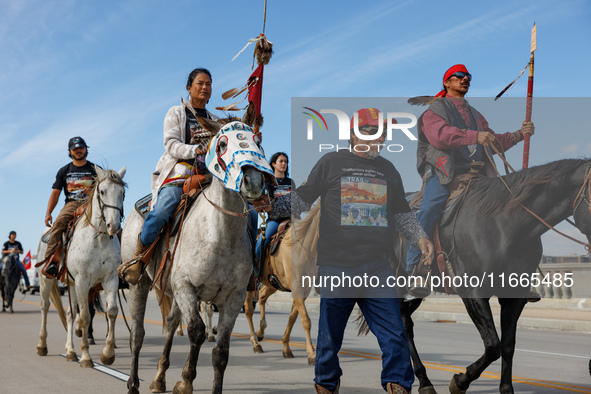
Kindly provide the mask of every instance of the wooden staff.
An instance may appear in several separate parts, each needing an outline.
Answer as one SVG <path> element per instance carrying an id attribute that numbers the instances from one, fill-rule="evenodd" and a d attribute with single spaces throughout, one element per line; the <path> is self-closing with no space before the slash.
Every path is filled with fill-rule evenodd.
<path id="1" fill-rule="evenodd" d="M 526 115 L 525 122 L 531 122 L 532 112 L 533 85 L 534 75 L 534 53 L 537 47 L 536 42 L 536 26 L 535 22 L 531 32 L 531 52 L 529 66 L 528 89 L 527 95 L 526 110 Z M 524 139 L 523 169 L 528 168 L 529 159 L 530 141 L 530 136 L 525 134 Z"/>

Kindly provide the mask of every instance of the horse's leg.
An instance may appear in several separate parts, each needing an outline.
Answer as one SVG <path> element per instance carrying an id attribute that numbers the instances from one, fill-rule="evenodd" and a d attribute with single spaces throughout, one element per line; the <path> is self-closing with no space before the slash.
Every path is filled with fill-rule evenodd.
<path id="1" fill-rule="evenodd" d="M 176 329 L 180 325 L 182 316 L 177 304 L 173 301 L 171 310 L 166 320 L 166 331 L 167 333 L 164 347 L 162 355 L 159 360 L 156 376 L 150 386 L 150 391 L 157 393 L 161 393 L 166 391 L 166 372 L 170 364 L 170 354 Z"/>
<path id="2" fill-rule="evenodd" d="M 481 374 L 489 365 L 500 357 L 501 351 L 501 343 L 495 328 L 492 312 L 490 308 L 489 299 L 477 298 L 462 298 L 468 313 L 480 334 L 484 343 L 485 351 L 483 355 L 475 362 L 466 368 L 466 373 L 455 374 L 450 382 L 450 391 L 452 394 L 463 393 L 467 390 L 471 382 L 479 378 Z"/>
<path id="3" fill-rule="evenodd" d="M 297 298 L 293 300 L 298 309 L 299 314 L 301 319 L 303 329 L 304 329 L 306 337 L 306 349 L 308 356 L 308 365 L 315 365 L 315 352 L 311 337 L 311 320 L 307 311 L 305 304 L 305 298 Z"/>
<path id="4" fill-rule="evenodd" d="M 46 356 L 48 352 L 47 345 L 47 320 L 48 312 L 50 305 L 50 296 L 51 288 L 53 284 L 53 280 L 48 279 L 41 275 L 39 276 L 40 284 L 41 308 L 42 317 L 41 326 L 39 335 L 40 339 L 36 351 L 39 356 Z"/>
<path id="5" fill-rule="evenodd" d="M 79 315 L 78 320 L 81 331 L 82 331 L 81 348 L 82 355 L 80 361 L 80 366 L 84 368 L 91 368 L 95 366 L 89 354 L 88 331 L 88 326 L 90 322 L 90 315 L 88 305 L 88 298 L 89 288 L 88 284 L 83 281 L 81 277 L 78 277 L 76 281 L 77 300 L 79 307 Z"/>
<path id="6" fill-rule="evenodd" d="M 89 305 L 90 321 L 88 331 L 88 340 L 90 345 L 94 345 L 96 344 L 94 339 L 93 332 L 93 322 L 96 311 L 93 303 L 89 301 Z"/>
<path id="7" fill-rule="evenodd" d="M 200 304 L 200 311 L 202 315 L 202 319 L 203 319 L 206 325 L 206 333 L 208 342 L 213 342 L 217 341 L 214 334 L 212 316 L 213 318 L 213 308 L 211 304 L 203 301 Z"/>
<path id="8" fill-rule="evenodd" d="M 212 362 L 214 369 L 214 384 L 212 394 L 221 394 L 223 387 L 223 380 L 228 361 L 230 341 L 231 334 L 240 311 L 242 303 L 245 298 L 245 291 L 237 291 L 230 296 L 225 304 L 224 308 L 220 309 L 218 325 L 218 340 L 216 345 L 212 350 Z"/>
<path id="9" fill-rule="evenodd" d="M 118 313 L 117 298 L 118 282 L 118 278 L 116 277 L 109 281 L 102 284 L 104 290 L 106 294 L 106 298 L 108 325 L 107 337 L 105 346 L 101 354 L 101 362 L 106 365 L 112 365 L 115 359 L 115 324 Z"/>
<path id="10" fill-rule="evenodd" d="M 290 336 L 294 325 L 299 313 L 298 309 L 296 305 L 296 301 L 294 298 L 292 301 L 292 307 L 288 318 L 288 322 L 284 334 L 282 338 L 283 349 L 282 354 L 284 358 L 294 358 L 293 354 L 289 345 Z"/>
<path id="11" fill-rule="evenodd" d="M 263 286 L 259 291 L 259 298 L 260 320 L 259 329 L 256 334 L 259 341 L 264 340 L 264 333 L 267 326 L 266 320 L 265 315 L 266 317 L 266 303 L 269 297 L 277 291 L 276 289 L 271 287 Z"/>
<path id="12" fill-rule="evenodd" d="M 247 291 L 245 300 L 244 305 L 245 315 L 247 319 L 249 325 L 250 333 L 250 340 L 253 346 L 253 351 L 256 353 L 263 353 L 263 350 L 257 339 L 255 332 L 253 321 L 254 308 L 252 304 L 252 299 L 253 301 L 255 290 L 251 291 Z"/>
<path id="13" fill-rule="evenodd" d="M 182 290 L 174 292 L 175 300 L 188 324 L 187 330 L 190 343 L 189 357 L 182 371 L 182 381 L 177 382 L 173 390 L 173 394 L 188 394 L 193 392 L 193 382 L 196 377 L 196 368 L 200 349 L 206 338 L 205 331 L 205 325 L 200 315 L 199 304 L 194 288 L 188 283 L 184 283 L 176 286 Z"/>
<path id="14" fill-rule="evenodd" d="M 419 382 L 419 394 L 436 394 L 436 391 L 433 386 L 427 375 L 426 369 L 420 358 L 414 342 L 414 323 L 411 316 L 414 311 L 420 306 L 422 299 L 418 298 L 409 302 L 405 302 L 401 297 L 399 301 L 401 316 L 410 350 L 412 362 L 414 368 L 414 372 Z"/>
<path id="15" fill-rule="evenodd" d="M 130 286 L 129 301 L 129 309 L 132 320 L 132 324 L 130 337 L 131 361 L 131 370 L 127 384 L 128 394 L 139 394 L 139 387 L 140 385 L 138 373 L 139 363 L 139 355 L 145 334 L 144 321 L 147 300 L 151 282 L 148 275 L 142 275 L 138 284 Z"/>
<path id="16" fill-rule="evenodd" d="M 71 305 L 68 306 L 68 310 L 66 311 L 67 329 L 66 354 L 66 361 L 78 361 L 78 358 L 74 349 L 73 343 L 75 319 L 73 315 L 76 310 L 77 304 L 77 289 L 73 282 L 70 282 L 69 289 L 69 297 Z"/>
<path id="17" fill-rule="evenodd" d="M 528 300 L 519 298 L 513 299 L 503 299 L 499 298 L 499 302 L 501 306 L 501 329 L 502 357 L 501 379 L 499 391 L 504 394 L 511 394 L 514 392 L 512 384 L 512 364 L 515 346 L 517 322 Z"/>

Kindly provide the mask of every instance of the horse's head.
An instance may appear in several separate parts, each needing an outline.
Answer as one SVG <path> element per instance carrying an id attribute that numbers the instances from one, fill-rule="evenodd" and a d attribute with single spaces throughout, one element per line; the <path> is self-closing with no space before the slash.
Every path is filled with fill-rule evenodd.
<path id="1" fill-rule="evenodd" d="M 573 215 L 575 223 L 580 231 L 586 235 L 589 240 L 591 240 L 591 162 L 587 162 L 587 164 L 580 166 L 573 175 L 573 179 L 577 180 L 577 184 L 581 185 L 575 198 L 573 205 Z"/>
<path id="2" fill-rule="evenodd" d="M 118 172 L 111 170 L 104 170 L 95 165 L 97 175 L 94 189 L 89 198 L 92 198 L 91 205 L 92 209 L 88 214 L 88 217 L 92 217 L 92 210 L 96 210 L 100 216 L 106 227 L 107 235 L 114 236 L 121 230 L 121 222 L 124 216 L 123 205 L 126 184 L 123 180 L 126 170 L 125 166 Z"/>
<path id="3" fill-rule="evenodd" d="M 265 158 L 264 153 L 260 145 L 260 138 L 253 131 L 251 127 L 239 121 L 234 121 L 223 125 L 218 125 L 217 134 L 213 137 L 205 159 L 206 164 L 210 172 L 217 178 L 223 182 L 226 188 L 240 193 L 247 199 L 253 200 L 259 198 L 263 194 L 265 186 L 264 178 L 266 173 L 269 177 L 275 174 Z M 206 129 L 212 125 L 207 126 L 202 123 Z"/>

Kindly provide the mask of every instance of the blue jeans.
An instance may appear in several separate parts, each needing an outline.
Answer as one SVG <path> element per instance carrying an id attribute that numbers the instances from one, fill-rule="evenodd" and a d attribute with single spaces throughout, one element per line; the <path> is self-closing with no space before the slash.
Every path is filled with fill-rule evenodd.
<path id="1" fill-rule="evenodd" d="M 256 256 L 257 260 L 260 259 L 262 250 L 267 246 L 272 236 L 277 233 L 278 228 L 280 223 L 276 221 L 270 221 L 266 222 L 265 241 L 264 246 L 262 243 L 262 236 L 257 239 L 256 247 L 255 252 L 256 250 Z"/>
<path id="2" fill-rule="evenodd" d="M 423 193 L 423 196 L 420 208 L 416 216 L 427 235 L 430 236 L 450 194 L 448 187 L 441 184 L 437 174 L 427 180 Z M 421 255 L 421 251 L 411 245 L 407 253 L 406 266 L 406 270 L 409 274 L 419 262 Z"/>
<path id="3" fill-rule="evenodd" d="M 342 370 L 339 365 L 338 353 L 341 348 L 347 322 L 355 304 L 357 303 L 364 315 L 370 329 L 377 339 L 382 353 L 382 363 L 381 384 L 385 391 L 388 382 L 392 382 L 401 386 L 409 392 L 414 381 L 414 375 L 411 363 L 410 354 L 402 322 L 397 298 L 320 298 L 320 315 L 319 319 L 315 371 L 315 383 L 331 391 L 335 390 L 342 374 Z"/>
<path id="4" fill-rule="evenodd" d="M 170 219 L 181 200 L 183 193 L 182 187 L 171 186 L 161 188 L 158 193 L 158 198 L 153 208 L 148 214 L 145 219 L 141 233 L 141 240 L 143 245 L 149 245 L 155 240 L 159 232 Z"/>
<path id="5" fill-rule="evenodd" d="M 24 266 L 20 260 L 19 258 L 17 261 L 17 266 L 19 270 L 25 281 L 26 286 L 30 286 L 30 281 L 28 277 L 28 275 Z"/>

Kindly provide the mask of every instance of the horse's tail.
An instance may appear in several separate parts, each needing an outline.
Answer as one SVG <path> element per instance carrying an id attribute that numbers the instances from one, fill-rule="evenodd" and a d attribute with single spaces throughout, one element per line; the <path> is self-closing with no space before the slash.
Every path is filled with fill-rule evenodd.
<path id="1" fill-rule="evenodd" d="M 353 322 L 357 323 L 358 329 L 358 336 L 367 335 L 370 331 L 369 327 L 365 318 L 361 310 L 359 309 L 357 318 Z"/>
<path id="2" fill-rule="evenodd" d="M 172 308 L 172 298 L 166 295 L 167 294 L 162 294 L 162 292 L 159 288 L 155 287 L 154 288 L 158 299 L 162 299 L 162 303 L 160 304 L 160 308 L 162 316 L 162 320 L 163 324 L 162 325 L 162 329 L 163 333 L 165 332 L 166 328 L 166 319 L 170 312 Z"/>
<path id="3" fill-rule="evenodd" d="M 62 322 L 65 329 L 67 330 L 67 320 L 61 299 L 61 294 L 60 290 L 58 286 L 57 280 L 52 280 L 53 283 L 50 295 L 50 298 L 57 310 L 59 316 Z"/>

